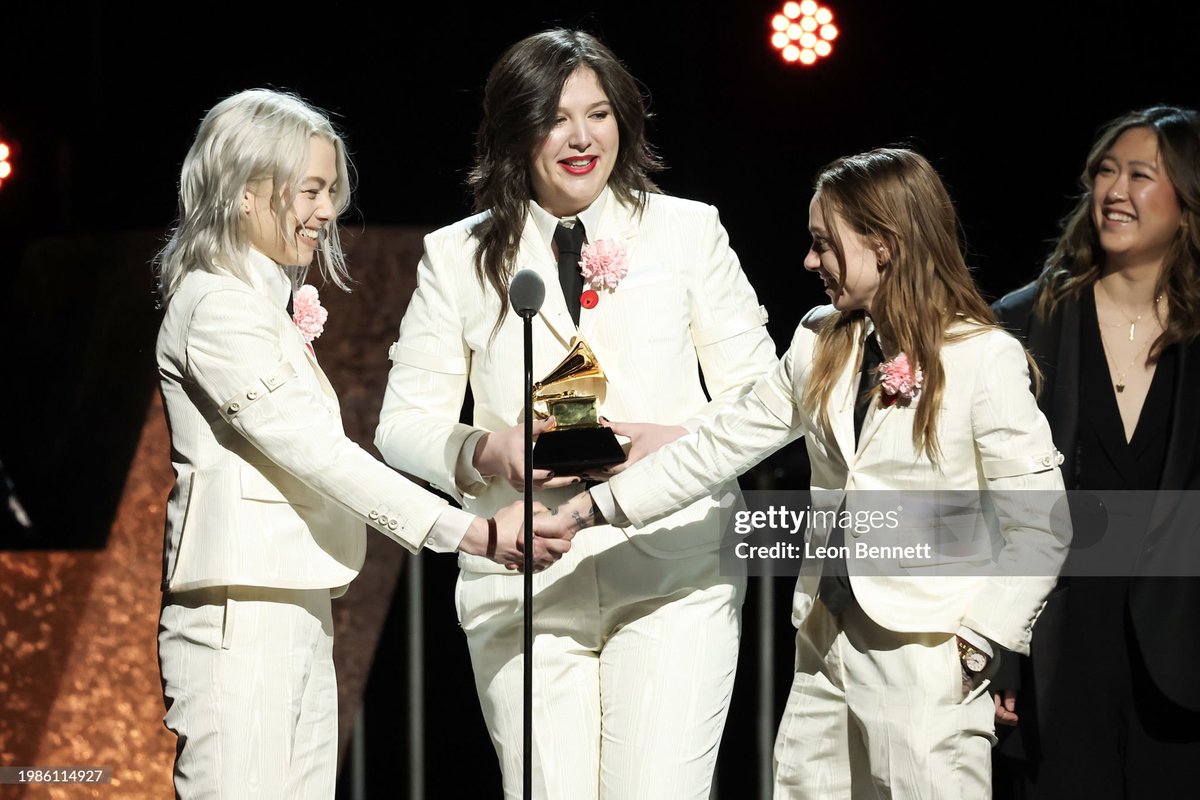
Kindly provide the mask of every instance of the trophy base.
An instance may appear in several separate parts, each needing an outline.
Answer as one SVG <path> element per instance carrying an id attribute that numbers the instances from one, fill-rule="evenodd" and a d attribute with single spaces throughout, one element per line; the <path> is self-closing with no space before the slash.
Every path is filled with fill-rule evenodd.
<path id="1" fill-rule="evenodd" d="M 626 461 L 626 455 L 615 435 L 610 429 L 601 426 L 554 430 L 539 434 L 533 452 L 532 464 L 534 468 L 551 470 L 557 475 L 579 474 L 588 470 L 606 467 Z"/>

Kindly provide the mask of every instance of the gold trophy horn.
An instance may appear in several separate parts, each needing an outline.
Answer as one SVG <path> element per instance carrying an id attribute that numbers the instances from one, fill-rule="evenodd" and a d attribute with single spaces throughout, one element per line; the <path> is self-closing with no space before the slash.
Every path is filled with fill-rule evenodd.
<path id="1" fill-rule="evenodd" d="M 535 416 L 540 419 L 553 416 L 556 422 L 555 429 L 539 434 L 533 453 L 533 467 L 547 469 L 561 475 L 580 474 L 588 470 L 606 467 L 624 461 L 627 457 L 612 431 L 599 423 L 597 397 L 573 387 L 578 383 L 591 379 L 603 387 L 606 379 L 593 351 L 581 337 L 574 337 L 571 342 L 569 353 L 547 376 L 533 386 L 532 395 Z"/>
<path id="2" fill-rule="evenodd" d="M 605 376 L 593 351 L 582 338 L 573 337 L 568 355 L 550 372 L 533 386 L 533 399 L 535 415 L 539 420 L 553 415 L 559 429 L 598 425 L 597 398 L 594 394 L 587 394 L 570 387 L 577 382 L 586 379 L 605 380 Z"/>

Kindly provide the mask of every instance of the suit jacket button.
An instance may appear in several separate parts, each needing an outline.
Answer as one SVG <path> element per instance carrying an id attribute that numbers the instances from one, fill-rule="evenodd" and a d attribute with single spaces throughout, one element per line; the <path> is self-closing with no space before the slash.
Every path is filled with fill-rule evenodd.
<path id="1" fill-rule="evenodd" d="M 259 396 L 257 390 L 252 390 L 247 393 L 247 398 L 253 401 Z"/>
<path id="2" fill-rule="evenodd" d="M 395 531 L 398 527 L 398 520 L 393 519 L 388 522 L 389 529 Z"/>
<path id="3" fill-rule="evenodd" d="M 372 520 L 377 520 L 379 516 L 379 512 L 375 510 L 371 510 L 367 516 Z"/>
<path id="4" fill-rule="evenodd" d="M 241 407 L 239 403 L 234 402 L 229 405 L 228 409 L 230 413 L 237 412 Z"/>
<path id="5" fill-rule="evenodd" d="M 381 525 L 387 526 L 389 522 L 388 518 L 384 515 L 380 514 L 378 520 Z"/>

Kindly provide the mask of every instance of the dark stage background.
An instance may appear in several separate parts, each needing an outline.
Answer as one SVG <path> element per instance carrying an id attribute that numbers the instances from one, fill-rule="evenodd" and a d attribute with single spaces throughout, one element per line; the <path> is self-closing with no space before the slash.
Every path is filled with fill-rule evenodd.
<path id="1" fill-rule="evenodd" d="M 771 314 L 770 332 L 781 349 L 804 310 L 823 300 L 818 281 L 802 270 L 811 175 L 836 156 L 887 144 L 908 143 L 935 162 L 960 207 L 971 262 L 987 295 L 996 297 L 1032 278 L 1077 187 L 1077 176 L 1097 126 L 1123 111 L 1159 102 L 1200 106 L 1194 12 L 1187 3 L 911 3 L 829 1 L 842 32 L 831 57 L 809 70 L 784 64 L 767 43 L 769 19 L 782 2 L 671 3 L 643 1 L 595 4 L 391 5 L 161 5 L 137 14 L 124 4 L 82 3 L 68 9 L 17 2 L 0 11 L 0 137 L 16 143 L 15 176 L 0 187 L 0 457 L 36 525 L 32 531 L 4 522 L 0 549 L 14 552 L 103 551 L 109 540 L 154 391 L 153 338 L 157 322 L 148 261 L 173 216 L 179 165 L 202 114 L 221 97 L 255 85 L 290 89 L 337 114 L 359 170 L 354 210 L 344 223 L 352 232 L 401 225 L 431 230 L 471 211 L 465 183 L 486 72 L 505 46 L 553 24 L 587 28 L 606 41 L 645 85 L 655 117 L 649 133 L 670 168 L 658 178 L 664 191 L 716 204 L 749 276 Z M 453 617 L 453 558 L 426 556 L 429 797 L 496 796 L 499 772 L 475 701 L 465 644 Z M 396 796 L 404 784 L 404 591 L 396 590 L 366 687 L 367 762 L 375 796 Z M 720 778 L 723 797 L 747 796 L 744 781 L 752 740 L 753 648 L 747 647 L 722 755 Z M 759 476 L 785 487 L 805 480 L 802 460 L 794 450 L 772 460 Z M 783 673 L 790 669 L 790 631 L 781 619 L 777 655 Z M 361 389 L 352 372 L 334 382 L 343 394 Z M 398 557 L 375 603 L 386 609 Z M 386 282 L 374 279 L 355 290 L 369 300 Z M 5 626 L 20 624 L 17 608 L 0 606 Z M 381 383 L 387 364 L 375 358 L 369 382 Z M 161 537 L 161 508 L 143 527 Z M 0 680 L 13 647 L 0 640 Z M 786 604 L 791 581 L 780 579 L 775 595 Z M 358 399 L 377 410 L 381 395 Z"/>

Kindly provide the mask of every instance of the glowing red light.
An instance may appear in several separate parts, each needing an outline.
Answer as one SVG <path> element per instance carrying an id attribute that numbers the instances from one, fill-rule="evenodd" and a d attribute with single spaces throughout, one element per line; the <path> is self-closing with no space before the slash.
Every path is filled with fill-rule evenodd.
<path id="1" fill-rule="evenodd" d="M 6 143 L 0 140 L 0 184 L 12 175 L 13 169 L 12 163 L 8 161 L 12 154 L 11 147 Z"/>
<path id="2" fill-rule="evenodd" d="M 834 12 L 816 0 L 787 0 L 770 19 L 769 41 L 786 62 L 812 65 L 832 52 L 831 42 L 841 33 L 833 23 Z"/>

